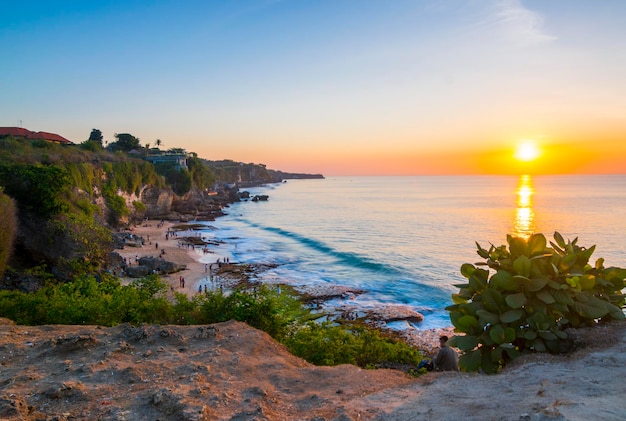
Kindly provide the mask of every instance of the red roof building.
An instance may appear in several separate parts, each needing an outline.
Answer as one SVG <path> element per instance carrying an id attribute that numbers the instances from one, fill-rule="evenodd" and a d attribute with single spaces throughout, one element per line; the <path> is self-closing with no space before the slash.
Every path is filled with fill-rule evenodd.
<path id="1" fill-rule="evenodd" d="M 11 136 L 17 138 L 29 139 L 34 140 L 44 140 L 58 143 L 63 144 L 73 144 L 73 142 L 59 135 L 53 133 L 43 132 L 33 132 L 27 129 L 22 128 L 18 127 L 0 127 L 0 138 Z"/>
<path id="2" fill-rule="evenodd" d="M 33 133 L 29 130 L 23 128 L 17 127 L 0 127 L 0 137 L 5 137 L 10 136 L 18 138 L 28 138 L 28 136 Z"/>

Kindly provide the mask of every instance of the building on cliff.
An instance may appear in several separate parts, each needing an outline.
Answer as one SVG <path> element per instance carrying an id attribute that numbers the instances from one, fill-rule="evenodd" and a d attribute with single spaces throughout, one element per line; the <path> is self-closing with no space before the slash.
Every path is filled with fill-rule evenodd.
<path id="1" fill-rule="evenodd" d="M 34 132 L 24 128 L 18 127 L 0 127 L 0 138 L 11 137 L 18 139 L 43 140 L 63 144 L 70 145 L 75 143 L 57 134 L 46 132 L 38 131 L 40 132 Z"/>
<path id="2" fill-rule="evenodd" d="M 173 164 L 178 169 L 188 169 L 187 162 L 187 153 L 183 151 L 183 153 L 174 153 L 166 152 L 158 154 L 151 154 L 144 157 L 144 159 L 150 162 L 154 165 L 159 164 Z"/>

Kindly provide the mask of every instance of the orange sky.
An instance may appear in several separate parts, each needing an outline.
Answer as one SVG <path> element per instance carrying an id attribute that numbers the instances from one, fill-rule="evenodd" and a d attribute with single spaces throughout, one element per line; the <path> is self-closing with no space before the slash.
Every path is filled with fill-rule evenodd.
<path id="1" fill-rule="evenodd" d="M 488 174 L 609 174 L 626 173 L 626 144 L 620 144 L 611 142 L 601 143 L 595 144 L 559 144 L 539 145 L 541 155 L 531 162 L 522 162 L 514 158 L 512 150 L 505 150 L 498 152 L 489 152 L 482 155 L 479 159 L 481 170 Z"/>
<path id="2" fill-rule="evenodd" d="M 266 163 L 269 168 L 279 168 L 285 171 L 319 173 L 327 175 L 400 175 L 491 174 L 495 175 L 524 174 L 626 174 L 626 142 L 608 142 L 557 144 L 537 144 L 541 154 L 532 162 L 522 162 L 515 158 L 515 144 L 500 149 L 445 151 L 415 151 L 407 152 L 381 149 L 342 151 L 311 150 L 304 153 L 298 153 L 295 149 L 280 155 L 273 151 L 268 155 L 261 150 L 249 151 L 241 155 L 249 154 L 250 158 L 249 162 Z"/>

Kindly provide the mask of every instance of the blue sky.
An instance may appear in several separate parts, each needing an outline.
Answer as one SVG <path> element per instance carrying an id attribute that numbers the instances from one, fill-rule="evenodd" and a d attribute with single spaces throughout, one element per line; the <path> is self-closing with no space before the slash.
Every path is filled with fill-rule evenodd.
<path id="1" fill-rule="evenodd" d="M 87 138 L 92 128 L 99 128 L 110 142 L 116 133 L 132 133 L 145 144 L 161 139 L 164 147 L 183 147 L 205 158 L 267 163 L 270 168 L 336 174 L 445 172 L 451 163 L 462 166 L 459 156 L 511 147 L 521 139 L 532 139 L 547 145 L 585 144 L 602 140 L 605 149 L 620 155 L 626 127 L 626 1 L 517 1 L 457 0 L 453 1 L 357 0 L 311 1 L 51 1 L 0 2 L 0 48 L 4 62 L 0 69 L 0 126 L 18 126 L 57 133 L 79 143 Z"/>

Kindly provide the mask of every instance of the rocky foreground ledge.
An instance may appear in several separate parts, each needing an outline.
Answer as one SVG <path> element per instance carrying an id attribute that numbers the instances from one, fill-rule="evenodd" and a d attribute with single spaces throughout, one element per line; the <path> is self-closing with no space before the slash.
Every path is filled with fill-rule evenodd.
<path id="1" fill-rule="evenodd" d="M 416 379 L 394 370 L 364 370 L 354 366 L 316 367 L 294 356 L 264 333 L 239 322 L 200 326 L 121 325 L 111 328 L 92 326 L 17 326 L 5 319 L 0 319 L 0 420 L 210 420 L 459 420 L 623 420 L 626 413 L 623 398 L 626 392 L 626 323 L 618 322 L 576 332 L 581 349 L 570 356 L 537 355 L 523 358 L 497 376 L 460 373 L 429 373 Z"/>

